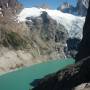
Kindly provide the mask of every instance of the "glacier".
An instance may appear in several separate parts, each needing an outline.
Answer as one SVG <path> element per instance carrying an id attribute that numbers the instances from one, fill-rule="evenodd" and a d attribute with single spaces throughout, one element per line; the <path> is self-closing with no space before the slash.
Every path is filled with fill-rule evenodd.
<path id="1" fill-rule="evenodd" d="M 76 16 L 71 14 L 60 12 L 62 11 L 56 10 L 45 9 L 33 7 L 31 8 L 24 8 L 20 13 L 18 16 L 18 18 L 20 22 L 24 22 L 27 21 L 27 17 L 40 17 L 40 16 L 44 10 L 45 11 L 46 11 L 49 16 L 53 19 L 56 20 L 57 23 L 59 24 L 59 23 L 63 25 L 68 31 L 69 35 L 69 38 L 77 38 L 82 39 L 82 35 L 83 27 L 85 21 L 85 17 Z"/>

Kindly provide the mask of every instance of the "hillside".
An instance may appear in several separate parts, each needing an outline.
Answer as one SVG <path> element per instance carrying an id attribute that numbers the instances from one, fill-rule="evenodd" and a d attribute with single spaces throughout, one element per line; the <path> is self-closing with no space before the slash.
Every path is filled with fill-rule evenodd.
<path id="1" fill-rule="evenodd" d="M 3 17 L 1 17 L 0 25 L 0 33 L 2 37 L 0 37 L 0 49 L 1 47 L 0 54 L 0 71 L 2 72 L 6 72 L 14 70 L 17 68 L 29 66 L 36 63 L 45 62 L 49 60 L 54 60 L 64 58 L 72 57 L 74 58 L 77 52 L 78 48 L 78 44 L 80 43 L 82 36 L 82 29 L 85 19 L 85 17 L 80 17 L 65 13 L 63 13 L 57 10 L 54 10 L 44 9 L 32 7 L 33 8 L 24 8 L 18 15 L 10 16 L 7 15 Z M 5 23 L 7 24 L 4 24 Z"/>
<path id="2" fill-rule="evenodd" d="M 40 46 L 40 41 L 41 40 L 42 42 L 41 43 L 43 43 L 44 40 L 46 43 L 47 41 L 50 46 L 48 49 L 49 50 L 51 48 L 56 49 L 54 48 L 55 46 L 58 51 L 57 52 L 61 53 L 63 52 L 65 57 L 69 56 L 65 54 L 71 53 L 71 56 L 75 56 L 75 54 L 78 48 L 78 45 L 80 41 L 82 38 L 82 32 L 83 26 L 85 19 L 85 17 L 81 17 L 72 15 L 73 14 L 64 13 L 60 11 L 56 10 L 45 9 L 32 7 L 33 8 L 24 8 L 20 14 L 18 16 L 19 21 L 21 22 L 25 22 L 29 28 L 32 33 L 36 35 L 37 33 L 37 37 L 36 38 L 34 37 L 37 43 L 38 41 Z M 50 42 L 52 42 L 53 46 L 49 43 Z M 41 44 L 41 46 L 46 46 L 45 45 L 45 42 L 44 45 Z M 54 52 L 55 52 L 55 50 L 51 50 Z M 39 41 L 36 39 L 39 38 L 39 40 Z M 68 48 L 69 52 L 67 50 Z M 62 50 L 59 49 L 61 48 Z M 65 48 L 65 52 L 64 50 Z"/>

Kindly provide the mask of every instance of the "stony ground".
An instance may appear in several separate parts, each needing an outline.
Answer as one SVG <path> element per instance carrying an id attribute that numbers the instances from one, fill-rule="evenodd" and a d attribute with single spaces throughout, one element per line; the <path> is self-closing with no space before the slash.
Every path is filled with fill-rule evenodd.
<path id="1" fill-rule="evenodd" d="M 48 60 L 48 56 L 42 56 L 34 57 L 31 53 L 30 51 L 24 50 L 20 50 L 14 51 L 16 50 L 10 50 L 6 48 L 2 47 L 4 48 L 0 48 L 0 74 L 1 74 L 15 70 L 19 68 L 20 68 L 33 65 L 34 64 L 44 62 Z"/>

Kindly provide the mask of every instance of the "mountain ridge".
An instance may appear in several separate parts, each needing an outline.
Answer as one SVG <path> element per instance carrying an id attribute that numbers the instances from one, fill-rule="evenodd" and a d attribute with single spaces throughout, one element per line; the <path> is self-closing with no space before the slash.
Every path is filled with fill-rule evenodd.
<path id="1" fill-rule="evenodd" d="M 75 15 L 84 17 L 82 16 L 86 16 L 87 12 L 88 4 L 89 0 L 77 0 L 77 2 L 76 6 L 74 6 L 69 3 L 68 2 L 68 1 L 59 6 L 57 9 L 60 10 L 65 13 L 69 13 Z"/>
<path id="2" fill-rule="evenodd" d="M 58 10 L 43 9 L 41 8 L 31 7 L 33 8 L 24 8 L 18 16 L 19 21 L 22 21 L 20 22 L 27 20 L 26 17 L 39 17 L 42 13 L 43 11 L 47 12 L 48 15 L 58 23 L 63 24 L 66 28 L 68 31 L 69 34 L 70 32 L 70 28 L 73 28 L 71 24 L 73 23 L 77 23 L 81 24 L 77 27 L 80 27 L 82 30 L 82 27 L 84 23 L 83 22 L 85 21 L 85 17 L 76 16 L 68 13 L 64 13 Z M 82 36 L 81 34 L 80 34 L 75 37 L 79 37 L 81 40 Z M 70 35 L 71 38 L 73 38 L 72 33 Z M 78 32 L 80 30 L 79 28 Z"/>

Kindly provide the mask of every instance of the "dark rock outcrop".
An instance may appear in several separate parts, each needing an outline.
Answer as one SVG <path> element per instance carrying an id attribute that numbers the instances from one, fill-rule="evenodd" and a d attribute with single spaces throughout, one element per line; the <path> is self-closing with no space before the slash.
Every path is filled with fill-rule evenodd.
<path id="1" fill-rule="evenodd" d="M 66 47 L 65 52 L 67 57 L 71 57 L 75 58 L 76 55 L 78 51 L 80 42 L 81 40 L 77 38 L 69 38 L 67 41 L 67 49 Z"/>
<path id="2" fill-rule="evenodd" d="M 86 17 L 86 21 L 83 29 L 83 38 L 80 44 L 79 51 L 77 55 L 76 56 L 76 61 L 81 60 L 86 57 L 90 56 L 90 6 L 89 7 L 88 12 Z M 88 4 L 90 5 L 90 3 Z"/>

